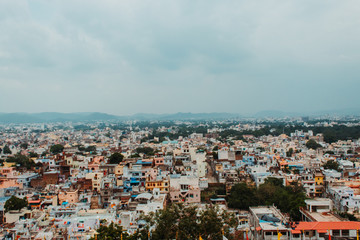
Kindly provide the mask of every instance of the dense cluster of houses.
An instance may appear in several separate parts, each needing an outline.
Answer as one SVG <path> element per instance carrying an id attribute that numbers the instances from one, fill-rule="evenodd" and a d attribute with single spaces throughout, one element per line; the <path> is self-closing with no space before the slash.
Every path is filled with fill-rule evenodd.
<path id="1" fill-rule="evenodd" d="M 4 160 L 0 169 L 0 208 L 3 239 L 88 239 L 96 234 L 96 230 L 100 225 L 113 222 L 119 224 L 131 235 L 145 224 L 139 216 L 166 208 L 168 204 L 181 202 L 187 204 L 218 204 L 224 209 L 235 212 L 240 224 L 234 231 L 240 232 L 239 238 L 262 239 L 278 239 L 279 233 L 282 239 L 326 239 L 329 235 L 336 239 L 356 239 L 360 223 L 345 219 L 337 213 L 345 212 L 359 217 L 360 197 L 359 187 L 360 183 L 359 174 L 360 140 L 337 141 L 331 144 L 324 142 L 322 134 L 314 135 L 312 131 L 296 131 L 289 136 L 284 134 L 278 136 L 266 135 L 258 137 L 251 135 L 244 135 L 242 140 L 220 141 L 218 135 L 222 128 L 209 128 L 207 133 L 196 133 L 162 141 L 158 137 L 145 141 L 141 140 L 151 135 L 153 130 L 147 127 L 142 128 L 114 129 L 108 127 L 98 128 L 95 124 L 86 129 L 76 129 L 70 123 L 59 126 L 27 125 L 4 126 L 0 138 L 0 148 L 9 147 L 11 153 L 1 153 L 0 158 Z M 302 222 L 291 222 L 288 216 L 280 211 L 274 206 L 253 206 L 247 211 L 228 209 L 226 200 L 232 186 L 242 181 L 254 186 L 260 186 L 269 177 L 280 178 L 285 186 L 295 183 L 303 186 L 307 196 L 306 207 L 300 209 L 302 216 Z M 13 196 L 27 199 L 29 206 L 21 210 L 5 211 L 4 204 Z M 37 164 L 30 168 L 25 168 L 5 159 L 20 153 L 28 157 Z M 210 187 L 224 185 L 225 193 L 208 199 L 201 194 Z M 258 124 L 243 124 L 238 123 L 228 128 L 234 130 L 259 130 L 262 126 Z M 124 157 L 119 163 L 110 163 L 109 159 L 115 153 L 121 153 Z M 339 165 L 338 169 L 324 169 L 323 165 L 328 161 L 332 161 Z M 313 150 L 305 146 L 309 140 L 315 140 L 321 147 Z M 51 153 L 51 147 L 57 144 L 63 145 L 62 152 Z M 157 131 L 168 132 L 175 131 L 172 127 L 161 126 Z M 138 150 L 150 147 L 154 151 L 149 155 Z M 79 146 L 93 151 L 80 150 Z"/>

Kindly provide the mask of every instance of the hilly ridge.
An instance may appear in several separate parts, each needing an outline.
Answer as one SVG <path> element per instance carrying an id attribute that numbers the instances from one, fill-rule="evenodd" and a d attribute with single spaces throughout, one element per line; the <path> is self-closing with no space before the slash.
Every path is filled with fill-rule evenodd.
<path id="1" fill-rule="evenodd" d="M 237 118 L 242 117 L 238 114 L 224 113 L 181 113 L 181 112 L 173 114 L 150 114 L 142 113 L 136 114 L 129 116 L 120 116 L 97 112 L 68 113 L 48 112 L 44 112 L 42 113 L 0 113 L 0 123 L 31 123 L 54 122 L 80 122 L 93 121 L 128 120 L 144 120 L 142 121 L 151 120 L 192 120 L 217 119 L 222 119 Z"/>

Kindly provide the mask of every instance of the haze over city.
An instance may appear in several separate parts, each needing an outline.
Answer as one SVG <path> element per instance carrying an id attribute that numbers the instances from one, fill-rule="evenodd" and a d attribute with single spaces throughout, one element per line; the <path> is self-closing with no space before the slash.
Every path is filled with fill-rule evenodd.
<path id="1" fill-rule="evenodd" d="M 229 1 L 120 1 L 45 1 L 41 0 L 27 1 L 0 1 L 0 97 L 0 112 L 102 112 L 120 115 L 127 115 L 141 112 L 150 113 L 201 112 L 223 112 L 251 114 L 264 110 L 279 110 L 287 112 L 307 112 L 358 107 L 360 83 L 360 44 L 360 1 Z"/>

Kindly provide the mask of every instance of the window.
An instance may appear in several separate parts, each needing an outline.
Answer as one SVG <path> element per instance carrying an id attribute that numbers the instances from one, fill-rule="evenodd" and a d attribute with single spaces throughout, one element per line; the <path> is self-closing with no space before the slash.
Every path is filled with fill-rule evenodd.
<path id="1" fill-rule="evenodd" d="M 342 230 L 342 236 L 349 236 L 349 230 Z"/>
<path id="2" fill-rule="evenodd" d="M 332 230 L 332 234 L 335 236 L 340 236 L 340 230 Z"/>

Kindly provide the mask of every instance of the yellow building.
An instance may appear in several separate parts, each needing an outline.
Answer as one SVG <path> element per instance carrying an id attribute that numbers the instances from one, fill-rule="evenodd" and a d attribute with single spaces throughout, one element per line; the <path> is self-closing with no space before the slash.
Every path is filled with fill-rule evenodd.
<path id="1" fill-rule="evenodd" d="M 161 193 L 165 193 L 169 192 L 170 184 L 168 179 L 163 179 L 158 178 L 153 180 L 150 180 L 150 178 L 147 178 L 145 186 L 147 191 L 153 191 L 154 188 L 159 188 Z"/>
<path id="2" fill-rule="evenodd" d="M 324 175 L 320 172 L 316 172 L 314 176 L 315 184 L 318 185 L 323 185 L 324 183 Z"/>
<path id="3" fill-rule="evenodd" d="M 323 183 L 324 185 L 324 176 L 321 171 L 316 171 L 314 175 L 315 187 L 315 196 L 317 197 L 321 197 L 323 193 L 324 188 Z"/>
<path id="4" fill-rule="evenodd" d="M 14 162 L 3 162 L 3 167 L 8 168 L 15 166 L 17 164 Z"/>

